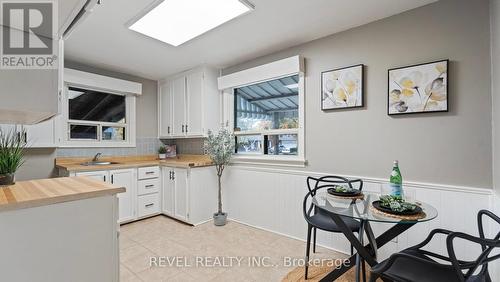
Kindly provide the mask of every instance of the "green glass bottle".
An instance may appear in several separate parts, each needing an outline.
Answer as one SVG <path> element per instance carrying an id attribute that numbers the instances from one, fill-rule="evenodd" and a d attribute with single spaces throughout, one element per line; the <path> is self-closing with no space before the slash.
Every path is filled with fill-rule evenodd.
<path id="1" fill-rule="evenodd" d="M 391 171 L 390 179 L 391 195 L 396 196 L 403 196 L 402 183 L 402 176 L 399 168 L 399 164 L 397 160 L 395 160 L 393 166 L 392 173 Z"/>

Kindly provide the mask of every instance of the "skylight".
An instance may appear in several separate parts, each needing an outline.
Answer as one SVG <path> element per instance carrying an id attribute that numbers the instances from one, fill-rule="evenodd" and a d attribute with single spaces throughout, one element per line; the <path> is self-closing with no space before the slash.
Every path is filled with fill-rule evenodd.
<path id="1" fill-rule="evenodd" d="M 213 1 L 203 0 L 165 0 L 129 27 L 130 29 L 172 45 L 178 46 L 228 21 L 252 10 L 253 9 L 250 5 L 243 2 L 245 0 L 217 0 Z"/>

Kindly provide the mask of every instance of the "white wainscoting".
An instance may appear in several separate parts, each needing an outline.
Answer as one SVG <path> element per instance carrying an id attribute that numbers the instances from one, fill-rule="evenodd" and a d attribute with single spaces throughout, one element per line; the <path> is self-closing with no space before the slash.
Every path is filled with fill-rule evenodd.
<path id="1" fill-rule="evenodd" d="M 303 199 L 307 191 L 306 182 L 307 176 L 321 176 L 327 174 L 321 173 L 258 167 L 231 166 L 227 171 L 223 179 L 224 199 L 224 208 L 228 211 L 230 219 L 252 226 L 305 241 L 307 228 L 303 215 L 302 207 Z M 385 258 L 392 253 L 422 241 L 433 228 L 443 228 L 478 235 L 476 215 L 480 209 L 493 210 L 494 204 L 493 193 L 491 189 L 434 184 L 405 182 L 405 189 L 415 190 L 416 199 L 430 204 L 437 208 L 439 214 L 437 218 L 429 222 L 417 224 L 401 235 L 395 241 L 389 243 L 379 250 L 380 257 Z M 323 232 L 318 232 L 318 244 L 345 253 L 349 253 L 349 243 L 342 235 Z M 457 252 L 458 256 L 465 259 L 472 258 L 479 253 L 480 249 L 476 246 L 470 245 L 464 242 L 459 244 Z M 381 184 L 386 180 L 364 177 L 358 177 L 364 179 L 364 191 L 379 192 Z M 430 244 L 429 249 L 435 251 L 446 253 L 444 236 Z M 390 227 L 389 224 L 373 223 L 372 227 L 377 236 Z"/>
<path id="2" fill-rule="evenodd" d="M 492 198 L 492 203 L 493 211 L 496 215 L 500 215 L 500 191 L 497 190 L 495 194 Z M 496 261 L 492 267 L 491 268 L 492 281 L 500 281 L 500 261 Z M 490 231 L 491 237 L 495 236 L 497 234 L 498 230 L 498 224 L 492 222 L 492 227 L 491 225 Z M 497 253 L 500 253 L 500 251 L 497 251 Z"/>

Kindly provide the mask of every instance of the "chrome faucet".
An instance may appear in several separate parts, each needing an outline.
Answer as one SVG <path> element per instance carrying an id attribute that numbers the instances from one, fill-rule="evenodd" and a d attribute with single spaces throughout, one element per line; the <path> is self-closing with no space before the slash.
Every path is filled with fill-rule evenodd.
<path id="1" fill-rule="evenodd" d="M 101 153 L 97 153 L 92 160 L 93 162 L 97 162 L 101 156 L 103 154 Z"/>

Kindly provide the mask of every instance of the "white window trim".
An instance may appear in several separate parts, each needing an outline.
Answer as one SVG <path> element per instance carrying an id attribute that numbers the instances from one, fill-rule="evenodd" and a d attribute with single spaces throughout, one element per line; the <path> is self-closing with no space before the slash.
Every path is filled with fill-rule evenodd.
<path id="1" fill-rule="evenodd" d="M 107 89 L 103 90 L 103 88 L 79 84 L 75 84 L 66 82 L 64 86 L 63 94 L 60 99 L 61 113 L 56 121 L 56 128 L 58 128 L 58 139 L 60 144 L 59 147 L 66 148 L 83 148 L 87 147 L 91 148 L 100 147 L 114 147 L 118 148 L 123 147 L 136 147 L 136 96 L 114 90 Z M 69 87 L 74 87 L 105 92 L 111 94 L 122 95 L 126 97 L 125 104 L 126 102 L 126 123 L 122 124 L 117 123 L 71 120 L 69 119 L 68 106 L 68 93 Z M 69 124 L 83 124 L 107 126 L 108 125 L 125 127 L 125 141 L 107 140 L 100 140 L 99 136 L 103 133 L 98 130 L 98 140 L 87 140 L 69 139 Z"/>
<path id="2" fill-rule="evenodd" d="M 226 120 L 226 124 L 232 132 L 235 125 L 234 114 L 234 89 L 248 85 L 294 75 L 299 75 L 298 90 L 298 97 L 299 105 L 298 109 L 299 119 L 299 127 L 296 129 L 286 129 L 247 131 L 243 131 L 233 132 L 237 136 L 240 135 L 270 135 L 283 133 L 286 134 L 298 134 L 298 154 L 294 156 L 286 155 L 271 155 L 235 154 L 232 159 L 232 164 L 242 164 L 298 167 L 305 167 L 307 162 L 305 156 L 305 112 L 304 108 L 305 104 L 304 65 L 302 57 L 297 56 L 289 58 L 235 73 L 225 76 L 219 78 L 219 87 L 224 93 L 223 101 L 225 114 L 230 115 Z"/>

